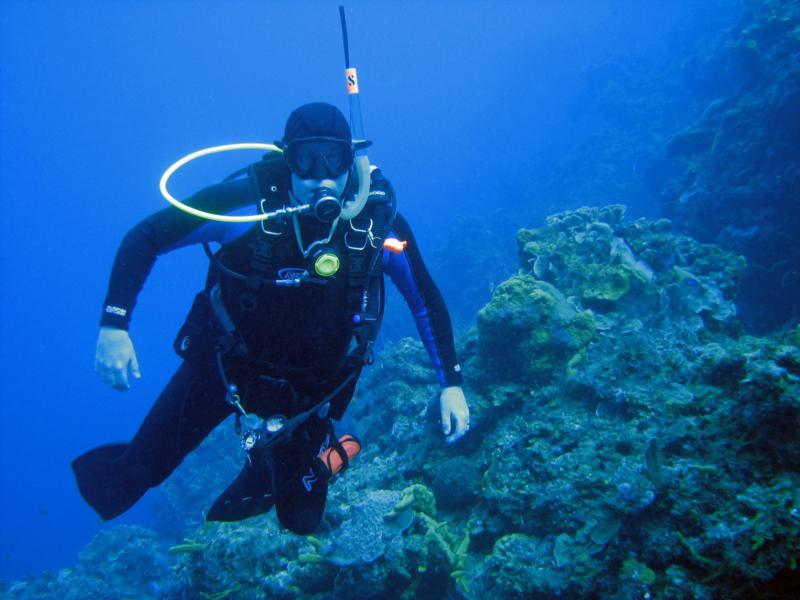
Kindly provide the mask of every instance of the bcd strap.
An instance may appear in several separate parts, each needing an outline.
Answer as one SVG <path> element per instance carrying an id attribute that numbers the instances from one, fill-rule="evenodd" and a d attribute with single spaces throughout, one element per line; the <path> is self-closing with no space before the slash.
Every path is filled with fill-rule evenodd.
<path id="1" fill-rule="evenodd" d="M 346 244 L 349 264 L 349 286 L 348 297 L 353 317 L 353 338 L 354 346 L 342 362 L 350 368 L 373 363 L 373 346 L 381 325 L 384 305 L 383 290 L 383 242 L 391 226 L 388 205 L 393 202 L 393 192 L 388 185 L 386 192 L 378 188 L 371 192 L 367 210 L 352 221 L 350 234 L 361 232 L 362 239 L 356 240 L 351 234 L 350 243 Z M 381 176 L 375 178 L 384 181 Z"/>
<path id="2" fill-rule="evenodd" d="M 373 360 L 372 347 L 377 336 L 380 325 L 383 309 L 383 299 L 382 278 L 369 275 L 368 271 L 350 275 L 349 303 L 352 311 L 352 332 L 354 348 L 343 358 L 346 366 L 353 368 L 366 364 L 371 364 Z"/>
<path id="3" fill-rule="evenodd" d="M 257 291 L 262 285 L 265 275 L 272 263 L 273 254 L 271 245 L 266 237 L 262 235 L 257 235 L 251 246 L 252 250 L 250 264 L 250 272 L 246 281 L 246 285 L 250 290 Z"/>
<path id="4" fill-rule="evenodd" d="M 361 450 L 361 442 L 354 435 L 346 434 L 337 439 L 334 434 L 334 428 L 330 426 L 328 435 L 330 442 L 330 446 L 313 460 L 313 468 L 319 477 L 331 483 L 349 467 L 351 461 Z M 348 445 L 347 449 L 344 444 Z"/>
<path id="5" fill-rule="evenodd" d="M 247 291 L 241 293 L 239 300 L 240 306 L 243 311 L 252 312 L 258 307 L 257 293 L 267 277 L 267 273 L 272 263 L 272 248 L 265 235 L 257 234 L 251 245 L 250 269 L 245 282 Z"/>
<path id="6" fill-rule="evenodd" d="M 281 153 L 267 153 L 262 160 L 247 167 L 254 185 L 259 211 L 271 210 L 280 204 L 280 196 L 287 189 L 287 176 L 281 174 L 280 166 L 284 163 Z M 276 224 L 278 231 L 272 231 L 273 225 L 268 232 L 265 226 L 265 222 L 261 221 L 262 233 L 255 236 L 251 246 L 250 270 L 245 282 L 249 292 L 242 295 L 240 303 L 243 310 L 252 311 L 257 308 L 257 292 L 267 279 L 267 274 L 273 262 L 273 249 L 268 235 L 280 235 L 285 227 L 282 223 Z"/>
<path id="7" fill-rule="evenodd" d="M 339 473 L 346 471 L 349 466 L 349 457 L 340 440 L 335 437 L 336 436 L 331 436 L 331 446 L 332 450 L 336 452 L 339 456 L 342 463 L 340 468 Z M 330 471 L 333 472 L 333 466 L 329 460 L 327 465 Z"/>
<path id="8" fill-rule="evenodd" d="M 247 347 L 245 342 L 239 331 L 236 327 L 226 309 L 222 300 L 220 284 L 216 283 L 210 290 L 208 296 L 211 308 L 221 332 L 217 342 L 220 351 L 223 355 L 235 349 L 236 353 L 241 356 L 247 355 Z"/>

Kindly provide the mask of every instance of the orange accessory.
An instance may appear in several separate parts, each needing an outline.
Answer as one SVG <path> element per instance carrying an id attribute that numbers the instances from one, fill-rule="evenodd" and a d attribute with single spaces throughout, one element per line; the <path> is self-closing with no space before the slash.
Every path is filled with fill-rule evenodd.
<path id="1" fill-rule="evenodd" d="M 402 253 L 406 247 L 408 243 L 407 241 L 401 241 L 395 238 L 388 238 L 384 241 L 383 248 L 397 254 Z"/>
<path id="2" fill-rule="evenodd" d="M 333 445 L 317 456 L 327 470 L 330 478 L 334 476 L 341 471 L 344 463 L 343 458 Z M 339 438 L 339 443 L 347 455 L 348 463 L 361 451 L 361 445 L 359 440 L 350 434 L 346 434 Z"/>

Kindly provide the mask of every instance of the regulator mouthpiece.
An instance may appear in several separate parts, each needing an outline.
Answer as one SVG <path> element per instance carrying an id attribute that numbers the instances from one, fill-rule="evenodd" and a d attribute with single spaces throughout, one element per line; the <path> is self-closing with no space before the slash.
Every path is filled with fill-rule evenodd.
<path id="1" fill-rule="evenodd" d="M 327 223 L 331 223 L 340 216 L 342 210 L 342 206 L 341 202 L 334 192 L 328 188 L 320 187 L 312 191 L 312 209 L 316 217 L 321 221 Z"/>

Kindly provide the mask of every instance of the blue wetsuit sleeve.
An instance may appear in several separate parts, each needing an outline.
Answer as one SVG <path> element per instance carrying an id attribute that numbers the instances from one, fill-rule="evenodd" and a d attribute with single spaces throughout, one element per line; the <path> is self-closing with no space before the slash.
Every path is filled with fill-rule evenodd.
<path id="1" fill-rule="evenodd" d="M 425 266 L 411 230 L 403 217 L 398 214 L 391 235 L 409 243 L 401 254 L 395 254 L 385 250 L 383 255 L 384 269 L 403 296 L 415 320 L 418 331 L 436 372 L 441 387 L 461 385 L 463 379 L 455 350 L 451 320 L 443 298 Z"/>
<path id="2" fill-rule="evenodd" d="M 207 242 L 227 243 L 234 240 L 252 227 L 252 223 L 234 224 L 211 221 L 190 215 L 174 207 L 169 207 L 146 218 L 130 230 L 123 239 L 115 257 L 102 313 L 100 324 L 127 330 L 139 294 L 158 256 L 185 246 Z M 252 184 L 247 178 L 211 186 L 200 191 L 186 202 L 191 206 L 218 214 L 244 214 L 253 212 L 254 201 L 252 191 Z"/>

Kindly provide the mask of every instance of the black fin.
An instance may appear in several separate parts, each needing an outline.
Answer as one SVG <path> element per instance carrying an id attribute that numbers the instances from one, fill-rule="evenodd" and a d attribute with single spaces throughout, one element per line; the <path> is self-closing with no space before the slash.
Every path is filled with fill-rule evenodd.
<path id="1" fill-rule="evenodd" d="M 216 500 L 206 515 L 206 521 L 238 521 L 268 512 L 274 504 L 274 498 L 272 492 L 272 479 L 270 470 L 262 461 L 256 460 L 252 465 L 247 461 L 241 472 L 233 482 Z"/>
<path id="2" fill-rule="evenodd" d="M 149 488 L 149 474 L 142 464 L 134 464 L 127 467 L 119 467 L 118 460 L 128 448 L 129 444 L 109 444 L 90 450 L 72 461 L 72 466 L 80 493 L 89 505 L 105 520 L 113 519 L 126 511 L 136 503 Z"/>

